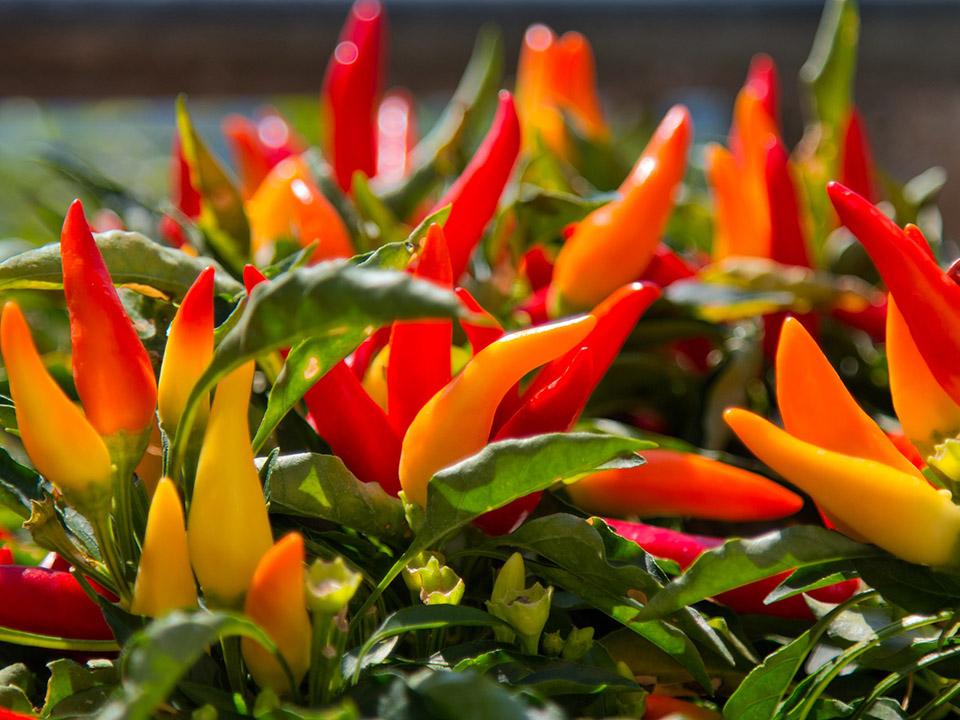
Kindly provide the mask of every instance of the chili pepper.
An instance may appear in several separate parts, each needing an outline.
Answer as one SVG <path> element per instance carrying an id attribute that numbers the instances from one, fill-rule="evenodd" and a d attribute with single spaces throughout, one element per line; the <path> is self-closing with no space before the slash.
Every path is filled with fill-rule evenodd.
<path id="1" fill-rule="evenodd" d="M 705 151 L 705 174 L 713 195 L 715 230 L 711 257 L 716 261 L 729 257 L 766 257 L 769 250 L 769 238 L 764 233 L 759 206 L 750 202 L 742 179 L 743 171 L 739 168 L 734 154 L 717 144 L 709 144 Z"/>
<path id="2" fill-rule="evenodd" d="M 855 457 L 824 449 L 796 438 L 756 415 L 742 409 L 730 408 L 724 414 L 724 419 L 745 445 L 762 461 L 809 494 L 824 510 L 858 535 L 907 561 L 937 566 L 954 563 L 960 537 L 960 509 L 946 496 L 915 476 L 873 460 Z"/>
<path id="3" fill-rule="evenodd" d="M 776 392 L 779 409 L 787 432 L 799 439 L 835 452 L 876 461 L 921 479 L 922 475 L 897 449 L 881 429 L 860 407 L 844 386 L 841 379 L 810 335 L 795 318 L 788 318 L 784 321 L 776 356 Z"/>
<path id="4" fill-rule="evenodd" d="M 161 425 L 168 436 L 173 437 L 188 396 L 213 357 L 214 345 L 214 311 L 213 302 L 215 269 L 211 265 L 201 272 L 184 297 L 171 324 L 162 362 L 158 387 L 158 411 Z M 197 426 L 201 428 L 210 407 L 208 399 L 204 398 L 198 403 Z"/>
<path id="5" fill-rule="evenodd" d="M 479 242 L 485 228 L 495 213 L 500 198 L 509 180 L 520 150 L 520 127 L 513 99 L 508 91 L 500 91 L 497 112 L 484 139 L 465 169 L 437 204 L 433 211 L 451 205 L 450 213 L 444 224 L 444 233 L 447 241 L 454 282 L 463 275 L 473 251 Z"/>
<path id="6" fill-rule="evenodd" d="M 375 0 L 359 0 L 354 3 L 326 71 L 322 97 L 325 137 L 325 152 L 333 167 L 335 179 L 343 192 L 350 193 L 354 171 L 359 171 L 372 178 L 377 172 L 376 127 L 376 113 L 383 80 L 383 59 L 385 52 L 385 17 L 381 4 Z"/>
<path id="7" fill-rule="evenodd" d="M 617 516 L 676 516 L 733 521 L 749 521 L 775 519 L 792 515 L 802 508 L 803 500 L 791 491 L 757 474 L 699 455 L 664 449 L 643 451 L 644 464 L 636 467 L 600 471 L 586 476 L 565 488 L 574 502 L 587 512 Z"/>
<path id="8" fill-rule="evenodd" d="M 241 187 L 245 201 L 251 197 L 272 168 L 284 159 L 302 152 L 302 144 L 294 135 L 286 121 L 275 111 L 267 111 L 255 122 L 236 114 L 228 116 L 223 122 L 223 132 L 231 148 L 241 179 Z"/>
<path id="9" fill-rule="evenodd" d="M 305 555 L 303 539 L 299 533 L 292 532 L 281 539 L 268 550 L 256 567 L 245 602 L 244 612 L 270 636 L 290 670 L 295 684 L 299 685 L 310 665 L 311 625 L 306 606 L 305 577 L 304 567 Z M 241 642 L 244 659 L 254 679 L 261 688 L 269 688 L 281 694 L 291 691 L 290 681 L 277 659 L 257 642 L 245 637 Z"/>
<path id="10" fill-rule="evenodd" d="M 642 281 L 650 282 L 664 289 L 675 282 L 693 277 L 697 274 L 697 270 L 688 262 L 661 242 L 657 247 L 651 260 L 641 277 Z"/>
<path id="11" fill-rule="evenodd" d="M 35 715 L 21 713 L 11 710 L 0 708 L 0 720 L 34 720 Z"/>
<path id="12" fill-rule="evenodd" d="M 526 314 L 529 319 L 529 325 L 539 325 L 549 321 L 549 314 L 547 305 L 549 298 L 549 287 L 544 287 L 534 292 L 516 308 L 517 312 Z"/>
<path id="13" fill-rule="evenodd" d="M 0 626 L 31 633 L 41 634 L 74 639 L 101 640 L 113 640 L 113 634 L 108 626 L 98 605 L 88 597 L 77 580 L 71 573 L 43 568 L 12 565 L 2 565 L 0 569 L 0 585 L 4 593 L 4 600 L 0 605 Z"/>
<path id="14" fill-rule="evenodd" d="M 255 364 L 251 361 L 231 372 L 218 385 L 203 438 L 189 510 L 187 535 L 191 563 L 209 604 L 222 607 L 239 607 L 257 564 L 273 543 L 263 494 L 252 451 L 247 417 L 250 393 Z"/>
<path id="15" fill-rule="evenodd" d="M 291 157 L 282 161 L 271 170 L 246 205 L 251 231 L 252 248 L 255 256 L 268 261 L 275 242 L 282 238 L 294 236 L 303 248 L 314 242 L 319 243 L 311 258 L 312 262 L 335 258 L 349 257 L 354 254 L 351 238 L 341 217 L 313 181 L 304 161 L 299 157 Z"/>
<path id="16" fill-rule="evenodd" d="M 551 29 L 541 24 L 533 24 L 525 31 L 517 68 L 516 94 L 520 119 L 523 127 L 522 134 L 524 147 L 533 149 L 539 136 L 555 153 L 565 155 L 567 141 L 562 113 L 556 105 L 553 87 L 554 79 L 558 74 L 555 69 L 555 59 L 556 37 Z"/>
<path id="17" fill-rule="evenodd" d="M 604 119 L 598 92 L 594 56 L 589 42 L 585 36 L 578 32 L 567 32 L 556 41 L 552 77 L 553 91 L 560 108 L 569 114 L 585 137 L 595 140 L 602 140 L 608 137 L 609 131 Z"/>
<path id="18" fill-rule="evenodd" d="M 652 556 L 673 560 L 684 570 L 701 554 L 724 543 L 724 538 L 684 533 L 647 524 L 603 519 L 619 535 L 636 543 Z M 714 600 L 740 613 L 765 615 L 791 619 L 814 620 L 814 616 L 801 596 L 795 596 L 765 604 L 764 599 L 793 572 L 787 571 L 718 595 Z M 839 603 L 851 596 L 859 586 L 859 580 L 853 579 L 812 590 L 807 594 L 822 602 Z"/>
<path id="19" fill-rule="evenodd" d="M 770 219 L 770 259 L 782 264 L 800 266 L 808 268 L 812 267 L 803 226 L 796 184 L 786 151 L 779 139 L 774 136 L 767 148 L 765 168 L 766 185 Z"/>
<path id="20" fill-rule="evenodd" d="M 409 501 L 425 505 L 427 497 L 427 484 L 435 472 L 472 454 L 484 447 L 490 434 L 498 404 L 509 389 L 534 368 L 556 358 L 581 342 L 597 323 L 591 315 L 507 334 L 488 346 L 469 361 L 459 375 L 430 399 L 413 420 L 403 440 L 399 471 L 400 483 Z"/>
<path id="21" fill-rule="evenodd" d="M 590 307 L 601 301 L 618 287 L 639 277 L 647 267 L 656 250 L 670 213 L 675 192 L 683 177 L 691 132 L 689 113 L 682 106 L 675 106 L 665 117 L 650 143 L 654 145 L 652 152 L 649 145 L 621 187 L 622 197 L 594 211 L 578 224 L 573 234 L 564 244 L 556 260 L 549 304 L 552 310 Z"/>
<path id="22" fill-rule="evenodd" d="M 0 565 L 12 565 L 14 560 L 12 551 L 9 547 L 0 547 Z"/>
<path id="23" fill-rule="evenodd" d="M 162 477 L 163 453 L 163 443 L 158 422 L 154 421 L 146 450 L 136 467 L 134 471 L 144 487 L 148 497 L 152 497 L 157 484 Z"/>
<path id="24" fill-rule="evenodd" d="M 866 333 L 874 343 L 884 343 L 886 328 L 887 302 L 885 294 L 880 300 L 873 301 L 863 309 L 853 311 L 840 307 L 834 307 L 830 309 L 831 316 L 848 326 Z"/>
<path id="25" fill-rule="evenodd" d="M 549 286 L 553 275 L 553 263 L 542 245 L 535 245 L 524 253 L 520 263 L 519 270 L 526 278 L 532 290 L 536 292 Z"/>
<path id="26" fill-rule="evenodd" d="M 707 708 L 667 695 L 652 693 L 646 696 L 643 720 L 668 720 L 672 718 L 681 718 L 685 720 L 721 720 L 722 716 L 718 713 Z"/>
<path id="27" fill-rule="evenodd" d="M 960 403 L 960 373 L 956 361 L 960 353 L 960 287 L 940 268 L 927 250 L 900 229 L 869 201 L 840 184 L 831 182 L 827 187 L 828 194 L 842 222 L 862 243 L 871 257 L 903 316 L 920 353 L 935 378 L 954 401 Z"/>
<path id="28" fill-rule="evenodd" d="M 0 320 L 0 343 L 16 414 L 21 440 L 31 461 L 40 473 L 63 493 L 69 503 L 82 513 L 97 516 L 108 512 L 112 497 L 112 465 L 108 449 L 100 435 L 77 405 L 71 401 L 47 371 L 37 351 L 22 313 L 14 302 L 6 302 Z"/>
<path id="29" fill-rule="evenodd" d="M 388 395 L 387 406 L 389 419 L 398 436 L 402 437 L 410 423 L 424 404 L 437 392 L 449 382 L 451 375 L 451 348 L 453 336 L 452 321 L 447 320 L 414 322 L 394 322 L 392 328 L 386 372 Z M 443 230 L 436 223 L 429 228 L 421 249 L 410 272 L 417 277 L 428 280 L 448 289 L 453 288 L 451 265 Z"/>
<path id="30" fill-rule="evenodd" d="M 844 129 L 840 165 L 840 180 L 842 184 L 871 202 L 876 200 L 874 177 L 874 165 L 862 118 L 858 110 L 854 107 L 851 111 Z"/>
<path id="31" fill-rule="evenodd" d="M 484 325 L 473 323 L 468 320 L 461 320 L 461 325 L 470 343 L 474 356 L 493 342 L 501 338 L 505 333 L 498 321 L 464 288 L 457 287 L 454 291 L 458 298 L 471 313 L 483 316 L 486 322 Z"/>
<path id="32" fill-rule="evenodd" d="M 410 170 L 410 155 L 416 143 L 416 121 L 412 98 L 407 91 L 390 91 L 383 99 L 378 107 L 377 129 L 378 133 L 377 146 L 377 179 L 387 184 L 399 182 L 407 176 Z"/>
<path id="33" fill-rule="evenodd" d="M 201 211 L 201 195 L 194 185 L 191 177 L 190 168 L 185 158 L 178 133 L 174 132 L 171 154 L 171 203 L 185 217 L 189 220 L 195 220 L 199 218 Z M 165 214 L 159 224 L 159 230 L 163 237 L 173 246 L 179 248 L 185 246 L 187 242 L 187 238 L 177 219 Z"/>
<path id="34" fill-rule="evenodd" d="M 193 608 L 197 606 L 196 586 L 191 568 L 183 510 L 179 496 L 173 482 L 168 478 L 162 478 L 158 484 L 150 505 L 140 561 L 130 611 L 135 614 L 158 617 L 176 609 Z"/>
<path id="35" fill-rule="evenodd" d="M 751 61 L 745 86 L 749 91 L 757 97 L 767 114 L 773 122 L 775 126 L 779 126 L 779 84 L 776 65 L 773 59 L 768 54 L 760 53 L 753 56 Z"/>
<path id="36" fill-rule="evenodd" d="M 99 250 L 87 225 L 81 203 L 77 200 L 71 204 L 64 223 L 61 242 L 64 291 L 70 319 L 75 384 L 89 421 L 111 449 L 117 462 L 127 458 L 137 463 L 146 443 L 157 402 L 156 382 L 149 357 L 121 303 Z"/>
<path id="37" fill-rule="evenodd" d="M 366 338 L 348 358 L 347 363 L 358 379 L 362 379 L 366 374 L 371 362 L 375 357 L 388 343 L 391 329 L 388 325 L 376 330 L 373 334 Z"/>
<path id="38" fill-rule="evenodd" d="M 886 348 L 890 390 L 895 411 L 908 438 L 929 455 L 937 443 L 960 432 L 960 406 L 944 390 L 934 377 L 919 351 L 908 327 L 893 298 L 889 296 L 887 304 Z"/>

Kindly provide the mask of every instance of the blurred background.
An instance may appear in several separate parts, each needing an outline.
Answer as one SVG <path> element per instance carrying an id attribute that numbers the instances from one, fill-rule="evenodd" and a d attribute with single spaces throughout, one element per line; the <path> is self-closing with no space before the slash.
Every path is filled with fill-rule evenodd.
<path id="1" fill-rule="evenodd" d="M 325 67 L 350 3 L 340 0 L 0 0 L 0 188 L 0 238 L 55 239 L 56 224 L 43 216 L 66 203 L 76 192 L 63 174 L 49 172 L 50 152 L 65 153 L 129 188 L 148 202 L 159 202 L 168 192 L 169 150 L 174 121 L 174 94 L 187 92 L 196 125 L 218 155 L 227 157 L 219 127 L 222 117 L 233 110 L 248 113 L 267 102 L 280 108 L 309 142 L 319 134 L 319 94 Z M 482 23 L 500 26 L 507 46 L 507 81 L 510 85 L 523 30 L 533 22 L 545 22 L 558 31 L 579 29 L 593 42 L 604 104 L 615 126 L 634 129 L 680 100 L 693 111 L 698 145 L 726 136 L 734 98 L 754 52 L 769 52 L 780 66 L 785 140 L 794 145 L 802 131 L 796 73 L 808 54 L 822 8 L 820 0 L 386 0 L 391 42 L 388 87 L 405 86 L 417 97 L 421 133 L 425 132 L 457 82 Z M 944 167 L 949 178 L 940 198 L 947 238 L 960 227 L 960 143 L 954 138 L 960 111 L 960 8 L 959 0 L 863 0 L 856 96 L 879 165 L 901 182 L 934 165 Z"/>

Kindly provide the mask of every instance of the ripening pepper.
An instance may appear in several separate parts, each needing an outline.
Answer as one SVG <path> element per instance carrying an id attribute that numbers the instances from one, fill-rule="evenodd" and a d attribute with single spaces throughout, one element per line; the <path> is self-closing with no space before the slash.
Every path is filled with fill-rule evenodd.
<path id="1" fill-rule="evenodd" d="M 230 146 L 240 177 L 241 190 L 245 201 L 251 197 L 272 168 L 288 157 L 299 154 L 303 151 L 302 143 L 295 136 L 287 122 L 274 109 L 264 113 L 255 121 L 236 114 L 228 116 L 223 122 L 223 133 Z"/>
<path id="2" fill-rule="evenodd" d="M 449 205 L 451 209 L 443 228 L 449 252 L 453 281 L 459 280 L 466 269 L 471 255 L 482 237 L 484 229 L 493 217 L 503 191 L 509 180 L 520 150 L 520 127 L 513 98 L 508 91 L 500 91 L 497 111 L 490 128 L 473 157 L 461 174 L 436 205 L 434 211 Z"/>
<path id="3" fill-rule="evenodd" d="M 183 510 L 179 496 L 173 482 L 168 478 L 162 478 L 156 488 L 150 506 L 137 576 L 130 611 L 135 614 L 158 617 L 172 610 L 197 607 L 196 586 L 191 568 Z"/>
<path id="4" fill-rule="evenodd" d="M 303 539 L 299 533 L 292 532 L 281 539 L 266 552 L 256 568 L 244 605 L 244 613 L 270 635 L 292 673 L 294 682 L 298 685 L 310 666 L 311 626 L 306 606 L 306 581 L 304 569 L 305 555 Z M 281 695 L 291 691 L 290 682 L 280 663 L 273 655 L 252 639 L 244 638 L 241 643 L 244 659 L 254 679 L 261 688 L 270 688 Z"/>
<path id="5" fill-rule="evenodd" d="M 655 253 L 672 208 L 675 193 L 683 178 L 691 133 L 690 117 L 687 109 L 676 105 L 667 114 L 629 176 L 620 187 L 621 197 L 595 210 L 580 222 L 564 244 L 556 260 L 547 306 L 555 314 L 568 308 L 581 309 L 594 306 L 619 287 L 636 279 L 643 273 Z"/>
<path id="6" fill-rule="evenodd" d="M 214 285 L 215 269 L 211 266 L 201 272 L 186 294 L 171 323 L 163 358 L 158 386 L 158 412 L 162 428 L 169 437 L 173 437 L 188 397 L 200 376 L 205 371 L 213 356 L 214 346 Z M 209 410 L 209 400 L 205 397 L 198 402 L 195 427 L 202 427 Z"/>
<path id="7" fill-rule="evenodd" d="M 248 424 L 248 407 L 255 364 L 251 360 L 230 373 L 218 384 L 203 439 L 188 516 L 188 541 L 191 563 L 209 605 L 224 607 L 238 607 L 260 560 L 273 543 L 261 484 L 254 462 Z"/>
<path id="8" fill-rule="evenodd" d="M 840 163 L 840 183 L 872 202 L 876 201 L 876 192 L 874 178 L 874 167 L 871 152 L 862 118 L 858 110 L 854 107 L 851 111 L 844 129 Z"/>
<path id="9" fill-rule="evenodd" d="M 71 401 L 47 371 L 36 349 L 26 322 L 18 306 L 11 301 L 4 305 L 0 326 L 0 344 L 15 409 L 20 436 L 27 453 L 36 469 L 60 491 L 71 505 L 89 517 L 102 516 L 109 511 L 112 494 L 112 463 L 106 444 L 80 408 Z"/>
<path id="10" fill-rule="evenodd" d="M 245 206 L 250 224 L 252 249 L 255 257 L 266 262 L 272 254 L 273 244 L 280 239 L 294 237 L 303 248 L 315 242 L 319 244 L 311 257 L 312 262 L 336 258 L 349 257 L 354 254 L 351 238 L 341 217 L 315 184 L 305 163 L 300 157 L 289 157 L 273 167 Z"/>
<path id="11" fill-rule="evenodd" d="M 591 315 L 508 334 L 492 343 L 470 360 L 456 377 L 428 401 L 413 420 L 403 440 L 399 469 L 400 483 L 408 500 L 424 507 L 427 497 L 427 484 L 435 472 L 480 450 L 487 443 L 498 405 L 505 394 L 531 370 L 563 354 L 582 341 L 597 322 Z"/>
<path id="12" fill-rule="evenodd" d="M 185 158 L 179 134 L 174 132 L 171 154 L 170 179 L 170 199 L 173 206 L 188 220 L 197 220 L 201 213 L 201 195 L 193 183 L 189 164 Z M 179 221 L 169 215 L 164 215 L 160 222 L 159 230 L 163 237 L 173 246 L 179 248 L 187 247 L 187 237 L 182 228 Z"/>
<path id="13" fill-rule="evenodd" d="M 402 436 L 422 406 L 437 392 L 449 382 L 451 375 L 451 349 L 453 338 L 453 325 L 451 320 L 429 320 L 416 322 L 394 322 L 392 327 L 386 373 L 388 395 L 387 404 L 388 416 L 398 435 Z M 452 289 L 453 282 L 450 258 L 443 230 L 434 223 L 428 230 L 420 251 L 408 271 L 416 277 L 427 280 L 447 289 Z"/>
<path id="14" fill-rule="evenodd" d="M 376 115 L 384 76 L 383 61 L 385 49 L 385 18 L 383 8 L 377 0 L 358 0 L 352 7 L 326 71 L 321 104 L 325 132 L 324 151 L 333 168 L 335 179 L 343 192 L 350 192 L 354 172 L 359 171 L 372 178 L 377 172 Z"/>
<path id="15" fill-rule="evenodd" d="M 64 289 L 71 327 L 73 373 L 76 387 L 88 419 L 110 449 L 114 462 L 135 465 L 140 458 L 148 440 L 157 402 L 156 380 L 149 357 L 121 303 L 103 259 L 86 222 L 81 203 L 76 199 L 68 210 L 61 236 L 61 251 Z"/>
<path id="16" fill-rule="evenodd" d="M 77 579 L 71 572 L 40 567 L 28 567 L 13 565 L 1 565 L 0 570 L 0 586 L 3 590 L 3 600 L 0 604 L 0 626 L 26 632 L 74 639 L 97 640 L 113 640 L 113 634 L 105 620 L 99 606 L 87 596 Z"/>
<path id="17" fill-rule="evenodd" d="M 715 261 L 730 257 L 765 257 L 769 247 L 768 238 L 764 235 L 758 219 L 760 214 L 756 205 L 751 204 L 746 194 L 741 171 L 732 152 L 717 144 L 710 143 L 705 150 L 705 174 L 712 193 L 715 226 L 712 256 Z"/>
<path id="18" fill-rule="evenodd" d="M 577 506 L 590 513 L 620 517 L 636 516 L 640 517 L 675 516 L 732 521 L 768 520 L 792 515 L 802 508 L 803 501 L 798 495 L 759 475 L 703 456 L 666 449 L 643 450 L 644 464 L 637 467 L 599 471 L 588 475 L 567 486 L 566 491 Z"/>
<path id="19" fill-rule="evenodd" d="M 831 181 L 826 188 L 841 221 L 865 247 L 904 318 L 919 351 L 933 375 L 951 398 L 960 404 L 960 367 L 955 360 L 960 354 L 960 288 L 947 273 L 941 270 L 929 252 L 866 199 L 840 184 Z"/>
<path id="20" fill-rule="evenodd" d="M 417 140 L 416 120 L 412 97 L 408 92 L 395 90 L 386 94 L 378 107 L 377 124 L 377 180 L 388 185 L 402 180 L 409 174 L 411 154 Z"/>
<path id="21" fill-rule="evenodd" d="M 591 45 L 585 36 L 575 31 L 570 31 L 563 34 L 556 42 L 554 64 L 552 76 L 553 92 L 559 107 L 568 114 L 579 132 L 589 139 L 596 141 L 607 139 L 609 132 L 602 111 L 598 90 L 594 58 Z"/>
<path id="22" fill-rule="evenodd" d="M 809 494 L 829 514 L 856 534 L 907 561 L 936 566 L 955 564 L 960 546 L 960 510 L 947 495 L 914 476 L 874 460 L 855 457 L 824 449 L 796 438 L 753 413 L 732 407 L 724 413 L 724 419 L 745 445 L 762 461 Z"/>
<path id="23" fill-rule="evenodd" d="M 457 287 L 454 291 L 458 298 L 471 313 L 482 316 L 484 320 L 484 324 L 477 324 L 465 319 L 461 321 L 461 325 L 475 355 L 481 351 L 493 342 L 503 337 L 505 331 L 496 319 L 471 295 L 469 291 L 461 287 Z"/>

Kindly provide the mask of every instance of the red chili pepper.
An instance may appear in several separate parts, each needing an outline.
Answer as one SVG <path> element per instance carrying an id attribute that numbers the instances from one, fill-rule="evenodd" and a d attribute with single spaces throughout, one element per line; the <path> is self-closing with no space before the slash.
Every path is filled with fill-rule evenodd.
<path id="1" fill-rule="evenodd" d="M 201 197 L 199 192 L 193 184 L 189 166 L 183 153 L 179 137 L 175 131 L 173 139 L 171 154 L 171 202 L 187 219 L 194 220 L 200 217 L 201 207 Z M 169 215 L 165 215 L 161 218 L 158 229 L 162 237 L 175 247 L 179 248 L 187 244 L 187 237 L 178 221 Z"/>
<path id="2" fill-rule="evenodd" d="M 357 378 L 362 381 L 366 374 L 370 364 L 377 355 L 389 342 L 391 328 L 387 326 L 378 329 L 361 343 L 350 357 L 345 360 Z"/>
<path id="3" fill-rule="evenodd" d="M 493 316 L 464 288 L 459 287 L 455 289 L 455 293 L 465 307 L 475 314 L 481 315 L 487 320 L 489 324 L 479 325 L 461 319 L 461 325 L 470 343 L 474 356 L 491 343 L 497 340 L 505 334 L 503 329 Z"/>
<path id="4" fill-rule="evenodd" d="M 861 115 L 857 109 L 853 107 L 844 130 L 841 158 L 840 180 L 842 184 L 872 202 L 876 201 L 876 189 L 874 181 L 874 168 L 872 156 Z"/>
<path id="5" fill-rule="evenodd" d="M 553 275 L 553 262 L 542 245 L 535 245 L 524 253 L 520 263 L 520 271 L 526 278 L 532 290 L 537 291 L 549 286 Z"/>
<path id="6" fill-rule="evenodd" d="M 376 0 L 359 0 L 352 7 L 326 72 L 322 101 L 326 137 L 325 148 L 339 186 L 345 193 L 351 190 L 353 173 L 359 171 L 372 178 L 377 172 L 376 127 L 376 114 L 383 81 L 383 60 L 385 53 L 385 16 L 381 4 Z"/>
<path id="7" fill-rule="evenodd" d="M 412 420 L 429 399 L 448 383 L 451 377 L 451 349 L 453 334 L 452 321 L 447 320 L 415 322 L 394 322 L 392 328 L 386 374 L 388 394 L 387 408 L 390 421 L 398 436 L 402 437 Z M 450 259 L 443 230 L 435 223 L 429 228 L 421 250 L 410 271 L 414 276 L 431 281 L 445 288 L 451 288 L 453 283 Z"/>
<path id="8" fill-rule="evenodd" d="M 885 294 L 881 299 L 870 304 L 864 309 L 857 311 L 853 311 L 837 307 L 831 308 L 831 316 L 851 327 L 863 331 L 876 343 L 884 342 L 886 331 L 887 302 Z"/>
<path id="9" fill-rule="evenodd" d="M 480 146 L 467 166 L 436 206 L 435 210 L 451 204 L 451 212 L 443 226 L 449 249 L 454 281 L 460 278 L 467 266 L 470 256 L 482 237 L 483 231 L 495 213 L 500 198 L 512 172 L 520 150 L 520 126 L 513 98 L 508 91 L 500 91 L 499 106 L 490 128 Z"/>
<path id="10" fill-rule="evenodd" d="M 960 288 L 940 267 L 918 240 L 913 239 L 866 199 L 840 184 L 833 182 L 828 184 L 827 190 L 841 221 L 864 245 L 905 319 L 915 343 L 933 375 L 944 389 L 956 402 L 960 402 L 960 368 L 955 360 L 960 356 Z"/>
<path id="11" fill-rule="evenodd" d="M 642 281 L 650 282 L 663 288 L 667 287 L 675 282 L 693 277 L 697 274 L 696 268 L 668 247 L 662 243 L 657 248 L 649 264 L 641 277 Z"/>
<path id="12" fill-rule="evenodd" d="M 313 426 L 317 432 L 357 478 L 364 482 L 375 482 L 395 497 L 400 489 L 398 472 L 401 441 L 394 431 L 383 409 L 372 400 L 363 388 L 362 383 L 344 361 L 340 361 L 319 379 L 304 397 Z M 244 280 L 248 295 L 258 283 L 266 279 L 255 267 L 248 265 L 244 270 Z"/>
<path id="13" fill-rule="evenodd" d="M 549 285 L 534 292 L 516 308 L 517 312 L 525 313 L 529 318 L 530 325 L 538 325 L 546 323 L 550 320 L 548 308 L 549 294 Z"/>
<path id="14" fill-rule="evenodd" d="M 9 565 L 13 563 L 13 554 L 11 549 L 7 547 L 0 547 L 0 565 Z"/>
<path id="15" fill-rule="evenodd" d="M 779 126 L 779 84 L 776 65 L 774 61 L 768 54 L 759 53 L 752 58 L 745 84 L 746 88 L 753 92 L 760 101 L 769 116 Z"/>
<path id="16" fill-rule="evenodd" d="M 75 639 L 98 640 L 110 640 L 113 635 L 103 616 L 99 606 L 88 597 L 75 577 L 70 573 L 38 567 L 28 567 L 13 565 L 2 565 L 0 569 L 0 585 L 3 589 L 4 600 L 0 605 L 0 626 L 27 632 Z"/>
<path id="17" fill-rule="evenodd" d="M 722 716 L 718 713 L 702 706 L 667 695 L 651 693 L 646 696 L 643 720 L 669 720 L 673 718 L 681 718 L 685 720 L 722 720 Z"/>
<path id="18" fill-rule="evenodd" d="M 606 523 L 619 535 L 640 545 L 644 550 L 657 557 L 673 560 L 684 570 L 702 553 L 723 544 L 724 538 L 689 534 L 641 523 L 604 519 Z M 740 613 L 767 615 L 790 619 L 814 620 L 813 615 L 800 595 L 767 604 L 762 602 L 778 585 L 790 575 L 789 571 L 719 594 L 714 600 Z M 813 590 L 809 594 L 814 598 L 823 602 L 838 603 L 852 596 L 859 586 L 859 580 L 853 579 Z"/>
<path id="19" fill-rule="evenodd" d="M 377 142 L 377 178 L 387 184 L 399 181 L 406 177 L 410 169 L 410 156 L 417 140 L 416 121 L 412 97 L 408 92 L 396 90 L 387 94 L 379 105 L 377 124 L 378 137 Z"/>
<path id="20" fill-rule="evenodd" d="M 810 258 L 802 222 L 796 184 L 789 163 L 789 157 L 781 141 L 774 137 L 767 149 L 765 174 L 770 214 L 771 237 L 770 248 L 770 258 L 778 263 L 811 268 Z"/>

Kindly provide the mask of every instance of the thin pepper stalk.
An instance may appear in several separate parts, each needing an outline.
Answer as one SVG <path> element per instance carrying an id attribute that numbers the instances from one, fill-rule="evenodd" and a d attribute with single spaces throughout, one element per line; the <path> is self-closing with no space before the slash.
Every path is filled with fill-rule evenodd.
<path id="1" fill-rule="evenodd" d="M 508 91 L 500 91 L 497 112 L 484 139 L 466 168 L 437 204 L 434 211 L 449 205 L 451 209 L 444 226 L 454 282 L 463 275 L 473 251 L 481 239 L 484 230 L 492 218 L 515 165 L 520 149 L 520 125 L 513 99 Z"/>
<path id="2" fill-rule="evenodd" d="M 675 106 L 666 116 L 632 171 L 620 188 L 621 197 L 594 211 L 578 224 L 563 246 L 556 261 L 547 305 L 555 315 L 569 309 L 581 309 L 594 306 L 619 287 L 638 278 L 647 267 L 657 248 L 671 211 L 675 193 L 683 178 L 692 130 L 689 114 L 683 106 Z"/>
<path id="3" fill-rule="evenodd" d="M 360 171 L 371 179 L 377 172 L 376 116 L 383 80 L 383 60 L 385 52 L 385 16 L 381 4 L 375 0 L 358 0 L 352 8 L 327 68 L 322 95 L 322 110 L 325 134 L 325 152 L 333 167 L 335 179 L 343 193 L 350 193 L 354 173 Z"/>
<path id="4" fill-rule="evenodd" d="M 488 346 L 469 361 L 458 376 L 429 400 L 414 419 L 403 440 L 399 471 L 400 483 L 408 500 L 423 506 L 426 502 L 428 482 L 435 472 L 480 450 L 488 441 L 498 404 L 509 389 L 531 370 L 563 354 L 582 341 L 597 322 L 591 315 L 538 327 L 506 335 Z"/>
<path id="5" fill-rule="evenodd" d="M 386 373 L 388 395 L 387 406 L 389 419 L 398 436 L 402 437 L 415 416 L 427 401 L 450 381 L 451 373 L 451 348 L 453 337 L 453 323 L 449 320 L 414 322 L 395 322 L 392 327 Z M 430 281 L 449 290 L 453 284 L 451 264 L 444 233 L 439 225 L 433 224 L 429 228 L 421 249 L 409 271 L 416 277 Z"/>
<path id="6" fill-rule="evenodd" d="M 960 547 L 960 510 L 949 498 L 915 476 L 876 461 L 837 453 L 800 440 L 753 413 L 737 408 L 729 408 L 724 414 L 725 421 L 745 445 L 762 461 L 809 494 L 828 513 L 859 536 L 910 562 L 938 566 L 955 565 Z"/>
<path id="7" fill-rule="evenodd" d="M 642 452 L 645 463 L 636 467 L 598 471 L 584 477 L 565 488 L 568 494 L 577 506 L 590 513 L 620 517 L 659 517 L 668 516 L 710 519 L 738 522 L 776 519 L 792 515 L 801 509 L 803 502 L 798 495 L 759 475 L 703 456 L 666 449 L 655 449 Z"/>
<path id="8" fill-rule="evenodd" d="M 842 222 L 863 244 L 873 261 L 903 316 L 920 353 L 935 378 L 955 402 L 960 402 L 960 372 L 956 360 L 960 353 L 960 287 L 940 268 L 927 250 L 906 234 L 866 199 L 840 184 L 832 182 L 827 187 L 828 194 Z"/>

